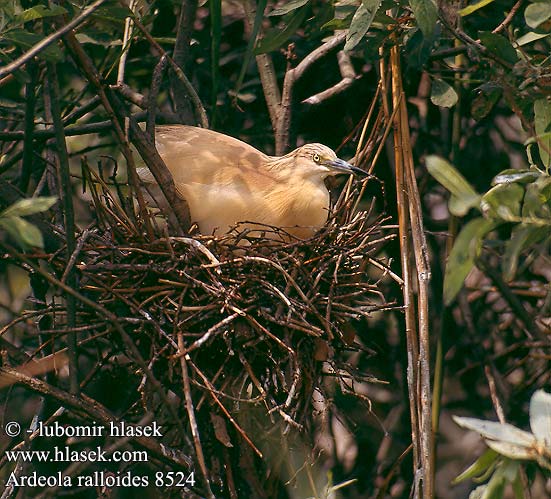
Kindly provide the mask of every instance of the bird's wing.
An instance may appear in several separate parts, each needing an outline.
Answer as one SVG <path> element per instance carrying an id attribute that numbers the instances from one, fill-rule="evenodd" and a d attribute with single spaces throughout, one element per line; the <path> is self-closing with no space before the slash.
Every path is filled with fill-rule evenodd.
<path id="1" fill-rule="evenodd" d="M 269 157 L 251 146 L 235 138 L 207 129 L 181 125 L 172 125 L 156 127 L 156 146 L 165 163 L 172 174 L 176 185 L 181 184 L 235 185 L 240 184 L 245 185 L 250 182 L 263 181 L 258 178 L 267 175 L 262 166 L 269 161 Z"/>

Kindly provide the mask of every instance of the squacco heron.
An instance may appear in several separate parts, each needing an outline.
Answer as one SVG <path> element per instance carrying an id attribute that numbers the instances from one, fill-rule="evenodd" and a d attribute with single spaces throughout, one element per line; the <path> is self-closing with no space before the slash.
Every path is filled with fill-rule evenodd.
<path id="1" fill-rule="evenodd" d="M 330 196 L 324 181 L 326 177 L 340 173 L 366 175 L 363 171 L 338 158 L 333 150 L 319 143 L 307 144 L 282 157 L 272 157 L 237 139 L 211 130 L 183 125 L 171 125 L 156 127 L 156 148 L 173 177 L 177 191 L 188 203 L 192 221 L 196 222 L 201 233 L 207 235 L 224 233 L 240 222 L 258 223 L 282 228 L 290 234 L 300 238 L 310 237 L 327 222 L 329 210 Z M 147 169 L 142 169 L 139 174 L 145 182 L 155 182 Z"/>

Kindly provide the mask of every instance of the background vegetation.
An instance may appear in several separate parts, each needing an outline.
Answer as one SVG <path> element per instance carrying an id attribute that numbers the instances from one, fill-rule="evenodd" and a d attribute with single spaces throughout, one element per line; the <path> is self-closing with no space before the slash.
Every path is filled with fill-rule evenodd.
<path id="1" fill-rule="evenodd" d="M 551 179 L 551 81 L 550 48 L 551 5 L 548 1 L 500 0 L 437 2 L 430 0 L 177 1 L 13 2 L 0 3 L 0 158 L 1 332 L 4 421 L 17 420 L 27 429 L 35 417 L 71 423 L 122 417 L 145 424 L 153 416 L 190 434 L 189 423 L 202 430 L 204 459 L 190 441 L 169 434 L 170 445 L 186 454 L 167 460 L 157 442 L 140 442 L 156 458 L 148 468 L 130 464 L 117 470 L 150 473 L 158 469 L 188 469 L 190 453 L 198 482 L 185 497 L 411 497 L 469 497 L 500 497 L 506 492 L 537 498 L 549 495 L 549 437 L 533 453 L 502 447 L 490 453 L 456 485 L 450 481 L 485 452 L 482 440 L 453 423 L 452 414 L 495 420 L 529 430 L 530 400 L 537 389 L 549 389 L 551 350 Z M 373 311 L 350 319 L 345 325 L 356 340 L 329 353 L 339 362 L 315 360 L 315 346 L 308 346 L 312 367 L 301 371 L 302 398 L 292 414 L 303 430 L 265 440 L 283 452 L 252 457 L 226 416 L 200 409 L 194 422 L 182 399 L 175 405 L 160 399 L 173 388 L 172 370 L 186 380 L 185 366 L 167 354 L 130 304 L 138 292 L 111 300 L 90 286 L 91 277 L 79 263 L 105 259 L 134 270 L 109 276 L 145 287 L 139 270 L 171 255 L 154 244 L 160 236 L 150 232 L 136 197 L 135 161 L 142 159 L 163 178 L 164 170 L 147 137 L 155 121 L 204 125 L 241 139 L 270 154 L 281 154 L 305 142 L 324 142 L 378 178 L 363 185 L 361 204 L 377 227 L 378 253 L 369 257 L 390 266 L 383 276 L 368 269 L 380 296 Z M 270 349 L 256 356 L 250 372 L 239 362 L 235 374 L 278 370 Z M 60 490 L 5 488 L 3 497 L 58 496 Z M 167 182 L 167 195 L 180 217 L 173 230 L 187 233 L 189 219 Z M 44 442 L 2 436 L 2 448 L 44 448 Z M 264 437 L 250 412 L 243 423 L 254 440 Z M 108 497 L 106 490 L 72 490 L 81 497 Z M 185 390 L 199 405 L 197 373 Z M 182 492 L 152 487 L 143 491 L 153 497 Z M 466 423 L 491 441 L 505 438 Z M 128 254 L 114 253 L 126 240 L 134 248 Z M 97 331 L 110 335 L 107 343 L 95 344 Z M 120 489 L 114 497 L 135 497 L 136 492 Z M 2 458 L 3 478 L 15 469 Z M 120 317 L 128 319 L 120 331 L 111 332 Z M 137 247 L 158 256 L 138 257 Z M 549 403 L 542 394 L 533 411 Z M 215 317 L 206 317 L 204 329 L 216 324 Z M 331 186 L 336 198 L 344 185 Z M 256 272 L 240 267 L 245 278 Z M 258 386 L 274 386 L 261 377 Z M 219 257 L 225 250 L 208 246 Z M 237 401 L 223 400 L 236 411 Z M 187 256 L 187 242 L 177 248 Z"/>

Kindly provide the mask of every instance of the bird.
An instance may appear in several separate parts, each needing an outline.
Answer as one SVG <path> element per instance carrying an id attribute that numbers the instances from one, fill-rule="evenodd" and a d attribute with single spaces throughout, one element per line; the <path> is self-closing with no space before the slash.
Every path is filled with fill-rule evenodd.
<path id="1" fill-rule="evenodd" d="M 198 225 L 199 232 L 204 235 L 218 235 L 227 233 L 239 223 L 244 223 L 245 227 L 259 229 L 256 224 L 280 228 L 292 236 L 303 240 L 313 236 L 326 222 L 329 214 L 330 196 L 324 181 L 326 177 L 339 174 L 367 175 L 364 171 L 339 158 L 331 148 L 319 143 L 306 144 L 281 157 L 267 155 L 239 139 L 208 129 L 185 125 L 162 125 L 155 128 L 155 144 L 158 152 L 171 174 L 178 194 L 188 202 L 192 221 Z M 141 168 L 138 172 L 143 182 L 156 183 L 148 168 Z"/>

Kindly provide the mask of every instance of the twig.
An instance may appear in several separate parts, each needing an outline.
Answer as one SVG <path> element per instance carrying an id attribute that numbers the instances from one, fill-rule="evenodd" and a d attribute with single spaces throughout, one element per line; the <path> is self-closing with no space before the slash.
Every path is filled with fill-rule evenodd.
<path id="1" fill-rule="evenodd" d="M 513 6 L 508 14 L 505 18 L 492 32 L 492 33 L 496 34 L 504 30 L 512 21 L 514 17 L 522 5 L 525 0 L 518 0 Z"/>
<path id="2" fill-rule="evenodd" d="M 184 86 L 188 97 L 192 101 L 196 121 L 199 125 L 205 128 L 208 128 L 208 120 L 206 112 L 200 99 L 196 91 L 182 70 L 150 34 L 146 28 L 135 18 L 134 22 L 136 26 L 160 55 L 166 57 L 172 69 Z"/>
<path id="3" fill-rule="evenodd" d="M 407 372 L 407 378 L 411 425 L 413 449 L 413 466 L 415 480 L 413 494 L 414 499 L 420 497 L 420 491 L 418 485 L 418 471 L 422 469 L 421 426 L 421 416 L 418 412 L 417 394 L 419 378 L 418 368 L 419 356 L 419 345 L 415 314 L 413 287 L 413 272 L 410 261 L 409 218 L 409 201 L 406 188 L 406 177 L 404 161 L 404 157 L 401 152 L 402 146 L 402 132 L 400 116 L 396 116 L 394 120 L 394 138 L 397 200 L 400 246 L 400 254 L 404 284 L 403 289 L 408 363 Z M 392 98 L 394 110 L 399 108 L 402 95 L 399 77 L 399 57 L 398 48 L 395 44 L 391 50 L 392 86 Z M 387 119 L 391 114 L 385 111 Z M 381 76 L 384 80 L 384 72 Z"/>
<path id="4" fill-rule="evenodd" d="M 0 78 L 18 69 L 45 49 L 50 45 L 78 26 L 97 10 L 107 0 L 97 0 L 89 6 L 79 15 L 52 34 L 44 38 L 21 56 L 9 64 L 0 68 Z"/>
<path id="5" fill-rule="evenodd" d="M 167 62 L 166 56 L 162 56 L 156 65 L 153 72 L 147 104 L 146 134 L 150 137 L 151 142 L 155 143 L 155 128 L 157 105 L 157 100 L 162 82 L 163 75 Z"/>
<path id="6" fill-rule="evenodd" d="M 73 289 L 77 289 L 77 277 L 70 263 L 71 257 L 76 247 L 74 210 L 67 148 L 63 125 L 61 118 L 59 83 L 55 63 L 48 63 L 47 70 L 48 76 L 46 82 L 50 99 L 51 114 L 53 121 L 59 169 L 60 191 L 63 208 L 67 253 L 67 285 Z M 68 335 L 66 340 L 68 348 L 69 360 L 70 389 L 72 394 L 78 394 L 79 390 L 78 369 L 78 358 L 76 333 Z M 76 304 L 75 297 L 69 293 L 66 297 L 67 303 L 67 327 L 73 329 L 76 325 Z"/>
<path id="7" fill-rule="evenodd" d="M 291 119 L 291 114 L 293 94 L 293 88 L 295 84 L 314 63 L 332 51 L 346 39 L 346 33 L 341 33 L 336 35 L 330 40 L 313 51 L 307 56 L 293 69 L 288 70 L 285 76 L 280 106 L 275 134 L 276 150 L 276 155 L 281 155 L 285 153 L 289 147 L 289 139 Z"/>
<path id="8" fill-rule="evenodd" d="M 90 112 L 98 106 L 101 102 L 99 96 L 96 95 L 87 102 L 81 106 L 75 109 L 63 118 L 63 124 L 66 126 L 71 124 L 75 122 L 79 119 L 86 114 Z"/>
<path id="9" fill-rule="evenodd" d="M 465 44 L 474 48 L 481 54 L 496 62 L 508 70 L 512 70 L 513 65 L 499 56 L 492 52 L 488 51 L 486 47 L 480 43 L 480 41 L 472 38 L 467 34 L 461 30 L 453 26 L 440 10 L 439 18 L 444 26 L 457 38 Z"/>
<path id="10" fill-rule="evenodd" d="M 172 242 L 180 242 L 189 245 L 203 254 L 208 258 L 215 267 L 217 273 L 221 273 L 219 266 L 220 262 L 209 249 L 199 241 L 195 239 L 184 237 L 171 237 L 164 239 L 160 239 Z"/>
<path id="11" fill-rule="evenodd" d="M 120 335 L 136 362 L 141 368 L 161 397 L 171 415 L 178 424 L 177 425 L 183 435 L 179 420 L 173 408 L 169 402 L 165 390 L 160 384 L 148 367 L 136 346 L 120 323 L 119 318 L 113 313 L 100 304 L 80 293 L 66 284 L 60 281 L 39 266 L 35 264 L 28 258 L 22 254 L 15 251 L 12 247 L 5 243 L 0 241 L 0 247 L 12 255 L 16 255 L 17 259 L 27 265 L 35 272 L 41 275 L 51 284 L 71 295 L 84 304 L 95 310 L 110 321 Z"/>
<path id="12" fill-rule="evenodd" d="M 139 182 L 131 150 L 126 136 L 121 125 L 125 117 L 118 104 L 118 100 L 109 88 L 105 88 L 102 84 L 102 78 L 92 61 L 83 49 L 73 33 L 68 33 L 65 39 L 67 44 L 88 80 L 96 89 L 101 99 L 103 106 L 111 117 L 116 136 L 121 146 L 122 152 L 127 162 L 128 170 L 129 183 L 134 190 L 142 218 L 149 236 L 152 237 L 153 233 L 146 206 L 141 190 L 139 187 Z"/>
<path id="13" fill-rule="evenodd" d="M 189 207 L 185 199 L 179 196 L 176 190 L 173 178 L 154 146 L 149 140 L 146 134 L 141 129 L 133 118 L 130 118 L 130 129 L 132 136 L 132 142 L 147 165 L 168 202 L 179 223 L 180 229 L 178 232 L 188 232 L 191 225 L 191 221 Z"/>
<path id="14" fill-rule="evenodd" d="M 491 280 L 497 288 L 516 316 L 522 323 L 525 329 L 531 337 L 539 338 L 541 334 L 529 313 L 527 311 L 520 300 L 514 294 L 501 277 L 492 267 L 481 260 L 477 260 L 477 265 Z"/>
<path id="15" fill-rule="evenodd" d="M 126 84 L 121 82 L 116 85 L 111 85 L 110 88 L 119 92 L 121 96 L 133 104 L 143 109 L 148 109 L 149 101 L 144 95 L 139 93 L 130 87 Z"/>
<path id="16" fill-rule="evenodd" d="M 208 388 L 209 390 L 209 394 L 238 432 L 247 443 L 257 455 L 262 459 L 263 455 L 250 439 L 244 430 L 242 429 L 229 412 L 218 398 L 214 392 L 214 388 L 211 383 L 208 379 L 202 372 L 191 360 L 189 356 L 185 356 L 186 359 Z"/>
<path id="17" fill-rule="evenodd" d="M 102 121 L 78 125 L 73 125 L 65 127 L 65 136 L 76 136 L 103 132 L 112 130 L 113 124 L 111 120 Z M 25 140 L 25 131 L 10 131 L 8 132 L 0 131 L 0 141 Z M 43 128 L 44 129 L 35 130 L 33 134 L 34 138 L 46 139 L 54 137 L 55 131 L 53 127 Z M 147 115 L 145 112 L 140 112 L 131 116 L 138 122 L 145 122 Z M 0 172 L 6 171 L 11 166 L 11 162 L 17 162 L 22 157 L 17 155 L 10 161 L 10 165 L 4 164 Z M 163 118 L 173 121 L 177 121 L 177 116 L 171 113 L 162 113 Z M 112 87 L 122 94 L 125 93 L 124 87 Z M 144 103 L 144 108 L 147 106 Z"/>
<path id="18" fill-rule="evenodd" d="M 487 365 L 484 368 L 485 375 L 487 379 L 491 397 L 494 408 L 499 421 L 503 424 L 506 422 L 504 413 L 496 388 L 495 379 L 492 373 L 491 367 Z"/>
<path id="19" fill-rule="evenodd" d="M 176 37 L 172 57 L 176 65 L 186 73 L 189 70 L 192 50 L 190 49 L 191 37 L 197 9 L 198 0 L 181 0 L 180 13 L 176 30 Z M 176 111 L 179 117 L 178 121 L 186 123 L 191 118 L 185 115 L 188 111 L 186 104 L 189 105 L 189 101 L 187 87 L 180 84 L 180 78 L 174 71 L 170 71 L 170 83 Z"/>
<path id="20" fill-rule="evenodd" d="M 181 357 L 199 348 L 204 344 L 217 332 L 222 328 L 230 323 L 243 314 L 235 312 L 222 320 L 207 330 L 207 332 L 194 342 L 190 346 L 185 348 L 179 346 L 179 352 L 173 357 L 176 358 Z"/>
<path id="21" fill-rule="evenodd" d="M 68 260 L 67 265 L 60 280 L 61 282 L 65 282 L 71 272 L 72 272 L 79 254 L 91 233 L 90 229 L 85 229 L 82 233 L 79 238 L 73 251 Z"/>
<path id="22" fill-rule="evenodd" d="M 122 52 L 119 61 L 117 79 L 117 85 L 121 85 L 124 83 L 126 62 L 132 41 L 133 23 L 131 15 L 125 18 L 125 23 L 122 44 Z M 128 4 L 128 8 L 133 15 L 135 14 L 136 0 L 130 0 Z"/>
<path id="23" fill-rule="evenodd" d="M 302 101 L 303 104 L 317 105 L 345 91 L 350 87 L 351 87 L 355 80 L 359 78 L 356 74 L 348 53 L 344 51 L 339 51 L 337 54 L 337 60 L 342 78 L 337 84 Z"/>
<path id="24" fill-rule="evenodd" d="M 276 129 L 281 101 L 281 95 L 272 59 L 268 53 L 256 55 L 256 60 L 257 68 L 259 73 L 263 91 L 269 113 L 272 128 L 275 132 Z M 252 36 L 253 27 L 257 7 L 255 0 L 248 0 L 244 2 L 245 18 L 245 27 L 248 38 Z"/>
<path id="25" fill-rule="evenodd" d="M 25 193 L 27 190 L 33 168 L 33 158 L 35 150 L 35 143 L 33 137 L 35 112 L 36 94 L 36 87 L 39 69 L 37 63 L 30 62 L 28 66 L 29 81 L 25 85 L 25 138 L 23 146 L 23 151 L 21 173 L 21 177 L 19 183 L 19 188 Z"/>
<path id="26" fill-rule="evenodd" d="M 183 388 L 186 408 L 188 414 L 190 426 L 195 448 L 197 460 L 204 479 L 208 495 L 210 499 L 215 499 L 215 497 L 211 490 L 210 483 L 202 446 L 194 408 L 191 394 L 191 390 L 187 364 L 190 359 L 188 355 L 182 355 L 180 359 L 180 363 L 182 371 Z M 185 348 L 182 332 L 180 330 L 177 335 L 178 341 L 178 346 L 179 352 L 183 352 Z"/>
<path id="27" fill-rule="evenodd" d="M 96 422 L 101 422 L 106 425 L 113 423 L 118 423 L 121 421 L 113 415 L 100 403 L 84 394 L 79 396 L 70 394 L 60 389 L 35 378 L 24 374 L 15 369 L 6 367 L 0 367 L 0 378 L 13 383 L 18 383 L 22 384 L 33 391 L 54 399 L 80 413 Z M 190 468 L 192 459 L 180 452 L 176 454 L 168 451 L 165 446 L 153 438 L 141 436 L 133 436 L 132 440 L 161 460 L 177 467 L 183 467 Z"/>

